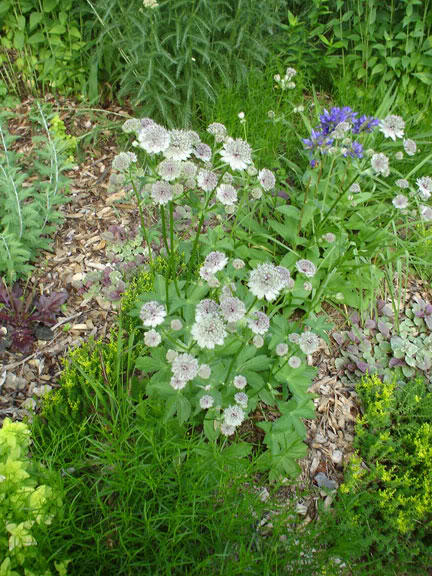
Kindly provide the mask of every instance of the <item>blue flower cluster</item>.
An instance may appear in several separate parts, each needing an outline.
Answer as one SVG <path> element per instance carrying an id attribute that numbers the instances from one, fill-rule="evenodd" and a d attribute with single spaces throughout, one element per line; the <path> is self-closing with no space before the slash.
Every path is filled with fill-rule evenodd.
<path id="1" fill-rule="evenodd" d="M 312 157 L 316 151 L 319 154 L 327 154 L 330 148 L 333 146 L 335 139 L 332 135 L 339 125 L 345 123 L 349 125 L 349 129 L 346 132 L 346 137 L 350 138 L 351 142 L 349 147 L 344 147 L 342 153 L 344 157 L 362 158 L 364 152 L 362 144 L 357 141 L 351 140 L 352 135 L 357 135 L 361 133 L 370 133 L 378 126 L 379 120 L 372 116 L 360 115 L 349 107 L 334 107 L 329 110 L 325 110 L 319 117 L 320 123 L 316 128 L 312 129 L 310 137 L 302 140 L 306 150 L 307 149 Z M 317 160 L 311 159 L 311 166 L 317 165 Z"/>

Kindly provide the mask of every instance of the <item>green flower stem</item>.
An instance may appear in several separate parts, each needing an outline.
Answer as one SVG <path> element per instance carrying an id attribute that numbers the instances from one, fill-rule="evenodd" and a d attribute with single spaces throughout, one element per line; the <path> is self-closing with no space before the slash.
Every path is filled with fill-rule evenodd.
<path id="1" fill-rule="evenodd" d="M 136 187 L 130 171 L 130 179 L 132 186 L 137 202 L 141 222 L 141 226 L 146 243 L 148 248 L 150 268 L 152 276 L 154 277 L 154 266 L 151 247 L 148 237 L 146 228 L 144 220 L 144 216 L 142 208 L 142 200 L 139 195 L 138 191 Z"/>
<path id="2" fill-rule="evenodd" d="M 170 262 L 166 270 L 165 279 L 166 304 L 167 310 L 169 310 L 169 287 L 171 268 L 171 256 L 170 249 L 168 243 L 166 224 L 165 210 L 163 205 L 161 205 L 160 208 L 162 226 L 163 238 L 164 245 Z"/>
<path id="3" fill-rule="evenodd" d="M 246 317 L 255 305 L 258 299 L 258 297 L 255 297 L 254 300 L 250 306 L 247 310 L 245 315 Z"/>
<path id="4" fill-rule="evenodd" d="M 169 203 L 169 216 L 170 222 L 169 220 L 170 232 L 170 245 L 171 249 L 170 258 L 170 266 L 171 276 L 173 280 L 176 292 L 179 297 L 181 296 L 177 281 L 176 258 L 174 244 L 174 228 L 173 203 L 171 200 Z"/>
<path id="5" fill-rule="evenodd" d="M 186 280 L 188 284 L 193 271 L 199 240 L 207 209 L 211 199 L 216 191 L 214 189 L 209 195 L 206 201 L 202 212 L 199 221 L 198 226 L 193 245 L 191 256 L 189 263 L 189 268 Z"/>
<path id="6" fill-rule="evenodd" d="M 170 336 L 166 329 L 162 329 L 161 331 L 165 338 L 172 344 L 179 347 L 189 353 L 190 349 L 178 339 L 175 339 Z"/>
<path id="7" fill-rule="evenodd" d="M 355 181 L 359 178 L 359 173 L 357 173 L 357 174 L 349 183 L 346 188 L 343 188 L 341 192 L 337 197 L 326 214 L 326 215 L 320 224 L 321 230 L 324 225 L 339 202 L 344 195 L 350 188 Z"/>

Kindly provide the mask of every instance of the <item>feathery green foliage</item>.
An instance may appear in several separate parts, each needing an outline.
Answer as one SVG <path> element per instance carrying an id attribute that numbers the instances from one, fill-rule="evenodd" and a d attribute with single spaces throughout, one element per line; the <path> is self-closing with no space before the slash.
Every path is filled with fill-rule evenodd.
<path id="1" fill-rule="evenodd" d="M 69 181 L 63 173 L 67 165 L 58 143 L 52 137 L 41 107 L 39 107 L 42 129 L 46 135 L 33 137 L 35 145 L 32 155 L 28 157 L 14 150 L 12 145 L 16 138 L 8 134 L 5 122 L 0 120 L 0 184 L 2 191 L 0 198 L 0 274 L 5 275 L 10 281 L 19 276 L 27 275 L 31 270 L 31 262 L 35 257 L 38 250 L 50 248 L 50 237 L 62 219 L 57 207 L 66 201 L 64 193 Z"/>
<path id="2" fill-rule="evenodd" d="M 215 80 L 221 80 L 226 86 L 244 84 L 250 69 L 263 65 L 267 57 L 266 38 L 270 36 L 278 22 L 274 15 L 283 3 L 278 0 L 199 0 L 195 1 L 173 0 L 163 0 L 154 8 L 143 6 L 142 0 L 136 0 L 126 3 L 115 0 L 88 0 L 88 8 L 85 14 L 85 38 L 95 38 L 90 65 L 90 98 L 97 98 L 97 87 L 102 81 L 108 83 L 119 98 L 130 97 L 134 103 L 142 108 L 145 114 L 165 121 L 190 123 L 193 102 L 200 100 L 216 100 Z"/>

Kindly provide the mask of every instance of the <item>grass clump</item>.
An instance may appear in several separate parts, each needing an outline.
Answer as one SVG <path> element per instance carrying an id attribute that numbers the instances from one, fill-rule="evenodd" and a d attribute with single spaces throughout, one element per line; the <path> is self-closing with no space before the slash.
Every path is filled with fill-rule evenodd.
<path id="1" fill-rule="evenodd" d="M 81 369 L 82 386 L 94 391 L 86 397 L 86 408 L 80 410 L 81 418 L 61 419 L 35 417 L 33 455 L 50 469 L 62 469 L 62 523 L 53 527 L 41 545 L 46 550 L 57 550 L 69 563 L 69 572 L 75 575 L 131 574 L 192 575 L 210 574 L 259 575 L 298 573 L 305 560 L 299 553 L 296 541 L 299 523 L 290 506 L 264 502 L 262 481 L 257 473 L 251 447 L 243 443 L 208 443 L 195 429 L 182 426 L 175 420 L 164 421 L 162 407 L 146 399 L 137 402 L 131 399 L 130 391 L 133 386 L 130 358 L 133 341 L 124 344 L 119 337 L 116 344 L 100 345 L 88 358 L 87 371 L 83 371 L 88 348 L 75 352 L 74 361 Z M 312 575 L 325 562 L 331 566 L 328 553 L 324 550 L 311 556 L 307 568 Z M 111 367 L 98 374 L 95 365 L 99 357 L 112 358 Z M 68 367 L 66 371 L 69 379 L 79 377 Z M 312 548 L 312 538 L 308 538 L 304 549 Z"/>

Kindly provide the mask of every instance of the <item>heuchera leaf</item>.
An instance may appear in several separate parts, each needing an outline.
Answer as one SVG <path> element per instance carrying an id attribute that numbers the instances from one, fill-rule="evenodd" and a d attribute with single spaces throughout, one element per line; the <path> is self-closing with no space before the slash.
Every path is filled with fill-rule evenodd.
<path id="1" fill-rule="evenodd" d="M 62 292 L 56 292 L 52 293 L 48 296 L 41 295 L 35 304 L 35 312 L 32 316 L 33 320 L 41 322 L 47 325 L 54 325 L 56 320 L 56 315 L 59 311 L 61 307 L 65 302 L 68 296 L 68 292 L 64 291 Z"/>

